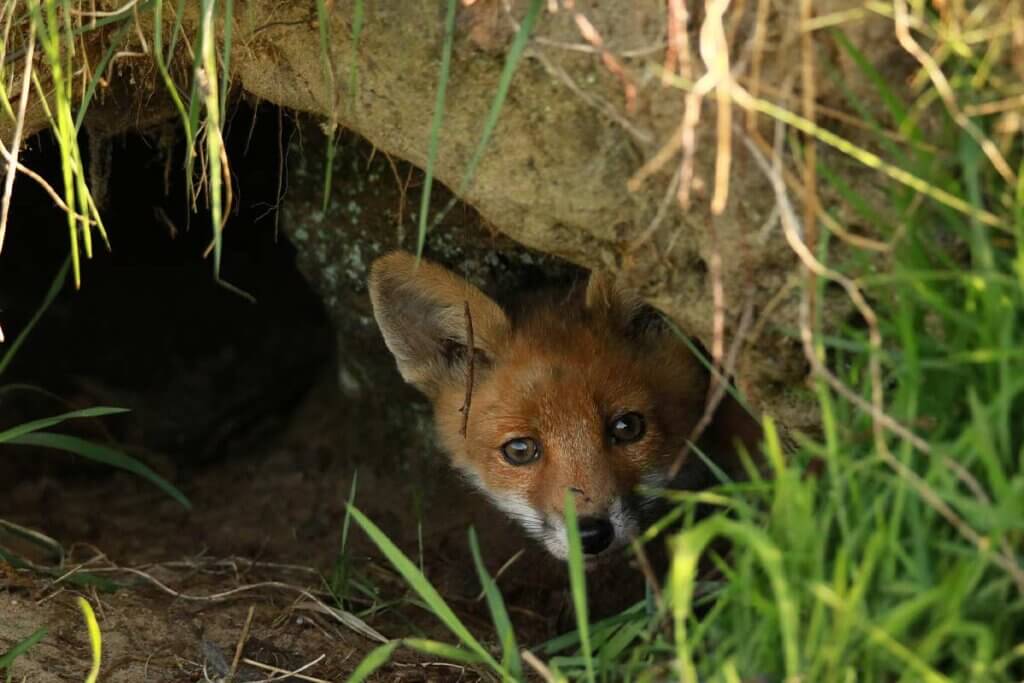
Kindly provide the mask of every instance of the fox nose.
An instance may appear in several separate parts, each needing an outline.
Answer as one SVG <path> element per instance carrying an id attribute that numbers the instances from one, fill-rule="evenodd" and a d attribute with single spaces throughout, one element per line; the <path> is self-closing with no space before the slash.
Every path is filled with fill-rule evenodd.
<path id="1" fill-rule="evenodd" d="M 614 529 L 609 519 L 593 517 L 585 517 L 579 519 L 578 523 L 583 553 L 590 555 L 595 555 L 606 549 L 612 542 L 614 535 Z"/>

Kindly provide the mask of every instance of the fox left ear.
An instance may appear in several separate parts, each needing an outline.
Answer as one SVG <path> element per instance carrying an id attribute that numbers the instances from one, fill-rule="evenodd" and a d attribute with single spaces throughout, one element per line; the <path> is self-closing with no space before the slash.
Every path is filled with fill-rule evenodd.
<path id="1" fill-rule="evenodd" d="M 636 291 L 623 286 L 609 273 L 595 271 L 590 275 L 587 285 L 585 297 L 585 306 L 588 311 L 605 315 L 629 336 L 642 336 L 648 332 L 661 329 L 662 318 L 655 308 L 645 303 Z"/>
<path id="2" fill-rule="evenodd" d="M 375 319 L 404 379 L 432 398 L 444 383 L 463 380 L 463 366 L 470 353 L 491 357 L 505 344 L 510 328 L 505 314 L 498 304 L 464 279 L 436 264 L 418 261 L 412 254 L 398 250 L 379 258 L 372 264 L 368 287 Z M 465 310 L 468 306 L 473 328 L 473 349 L 469 349 L 469 330 Z"/>

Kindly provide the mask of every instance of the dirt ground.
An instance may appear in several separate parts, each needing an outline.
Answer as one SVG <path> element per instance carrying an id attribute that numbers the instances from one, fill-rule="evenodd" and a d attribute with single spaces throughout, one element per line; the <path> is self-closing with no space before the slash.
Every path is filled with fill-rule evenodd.
<path id="1" fill-rule="evenodd" d="M 522 548 L 526 550 L 499 581 L 524 644 L 538 644 L 569 624 L 564 570 L 523 539 L 521 534 L 436 462 L 413 462 L 406 471 L 392 462 L 402 454 L 403 444 L 353 434 L 354 423 L 345 419 L 345 405 L 331 385 L 312 389 L 283 432 L 252 453 L 193 471 L 183 488 L 196 508 L 190 513 L 131 475 L 96 474 L 71 480 L 46 473 L 28 477 L 23 470 L 3 495 L 0 518 L 45 532 L 69 548 L 64 570 L 76 569 L 127 584 L 114 594 L 7 568 L 0 589 L 0 650 L 44 625 L 51 634 L 19 661 L 13 672 L 32 681 L 73 680 L 87 670 L 88 654 L 84 625 L 74 601 L 80 593 L 92 599 L 104 634 L 104 681 L 200 681 L 231 660 L 251 606 L 255 609 L 242 657 L 290 670 L 326 655 L 304 674 L 340 681 L 376 642 L 316 610 L 302 589 L 329 601 L 318 573 L 329 575 L 338 551 L 344 504 L 354 472 L 359 471 L 356 503 L 414 558 L 418 556 L 417 525 L 421 522 L 425 572 L 475 633 L 490 633 L 485 604 L 475 599 L 480 590 L 466 544 L 466 526 L 476 527 L 492 572 Z M 369 616 L 365 623 L 388 638 L 421 633 L 449 642 L 451 638 L 432 616 L 408 603 Z M 351 532 L 355 569 L 380 589 L 382 603 L 400 599 L 407 590 L 358 531 Z M 380 680 L 475 680 L 475 675 L 401 656 L 406 661 L 382 673 Z M 243 667 L 237 680 L 257 680 L 269 674 L 254 667 Z M 164 585 L 118 570 L 138 567 Z M 359 599 L 351 609 L 369 608 L 369 600 Z M 221 600 L 202 597 L 235 591 Z M 422 495 L 422 516 L 414 504 Z"/>
<path id="2" fill-rule="evenodd" d="M 189 512 L 143 480 L 52 451 L 6 446 L 0 450 L 0 518 L 56 539 L 66 553 L 63 561 L 2 533 L 0 543 L 43 568 L 33 572 L 0 562 L 0 653 L 43 626 L 49 633 L 14 665 L 12 681 L 82 681 L 89 665 L 87 634 L 75 597 L 89 598 L 103 633 L 102 681 L 215 681 L 227 674 L 241 642 L 236 681 L 254 681 L 297 668 L 313 680 L 342 681 L 382 637 L 418 635 L 455 642 L 435 617 L 411 601 L 411 592 L 358 528 L 351 528 L 347 553 L 352 583 L 372 587 L 373 594 L 352 590 L 341 613 L 329 613 L 322 605 L 338 606 L 325 589 L 337 562 L 346 502 L 354 476 L 358 478 L 355 503 L 413 558 L 473 632 L 493 643 L 488 614 L 468 548 L 467 526 L 475 526 L 491 574 L 502 569 L 499 582 L 522 646 L 536 645 L 573 627 L 565 570 L 451 473 L 429 439 L 412 438 L 378 415 L 375 402 L 339 390 L 337 344 L 321 302 L 296 269 L 294 250 L 278 237 L 269 203 L 277 190 L 275 145 L 260 145 L 261 124 L 239 180 L 239 211 L 229 228 L 224 277 L 258 297 L 255 306 L 215 284 L 202 254 L 209 228 L 190 224 L 179 186 L 164 187 L 164 165 L 151 140 L 129 139 L 116 148 L 108 211 L 113 252 L 100 251 L 85 267 L 85 286 L 78 294 L 65 287 L 0 384 L 28 383 L 52 393 L 0 392 L 0 427 L 93 404 L 131 407 L 126 415 L 62 425 L 56 429 L 114 445 L 142 460 L 182 489 L 194 506 Z M 66 224 L 45 198 L 21 182 L 9 240 L 0 262 L 5 275 L 0 297 L 7 333 L 16 332 L 34 310 L 67 252 Z M 589 576 L 593 595 L 592 616 L 608 615 L 642 598 L 643 578 L 626 564 L 599 568 Z M 374 680 L 479 680 L 480 674 L 401 651 Z M 44 172 L 57 173 L 51 142 L 36 140 L 26 159 Z M 409 420 L 423 419 L 423 405 L 409 405 Z"/>

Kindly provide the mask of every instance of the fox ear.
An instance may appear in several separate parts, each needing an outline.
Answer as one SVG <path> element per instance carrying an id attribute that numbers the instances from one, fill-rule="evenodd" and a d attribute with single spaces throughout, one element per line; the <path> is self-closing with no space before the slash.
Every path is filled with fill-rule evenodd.
<path id="1" fill-rule="evenodd" d="M 395 357 L 400 373 L 406 381 L 432 398 L 442 383 L 456 378 L 461 381 L 463 374 L 462 366 L 468 355 L 468 328 L 465 310 L 468 303 L 472 321 L 474 354 L 485 359 L 493 356 L 506 340 L 510 329 L 506 315 L 494 301 L 468 282 L 440 266 L 424 261 L 417 262 L 416 257 L 406 252 L 396 251 L 381 257 L 372 264 L 369 279 L 369 291 L 375 317 L 388 348 Z"/>
<path id="2" fill-rule="evenodd" d="M 585 295 L 585 308 L 592 313 L 605 316 L 629 337 L 642 337 L 651 332 L 659 331 L 663 328 L 661 315 L 652 307 L 644 302 L 637 292 L 619 284 L 610 273 L 594 271 L 589 277 Z"/>

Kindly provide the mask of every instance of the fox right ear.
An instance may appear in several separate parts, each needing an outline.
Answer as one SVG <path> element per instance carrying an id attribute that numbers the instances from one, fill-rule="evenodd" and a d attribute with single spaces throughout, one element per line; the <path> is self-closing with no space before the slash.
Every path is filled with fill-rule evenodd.
<path id="1" fill-rule="evenodd" d="M 506 315 L 496 303 L 473 285 L 440 266 L 424 261 L 418 263 L 415 256 L 406 252 L 396 251 L 379 258 L 372 264 L 369 279 L 369 292 L 376 321 L 404 379 L 431 397 L 444 382 L 452 380 L 462 381 L 464 361 L 468 358 L 468 329 L 465 311 L 467 304 L 472 318 L 474 354 L 492 357 L 505 341 L 510 329 Z"/>

